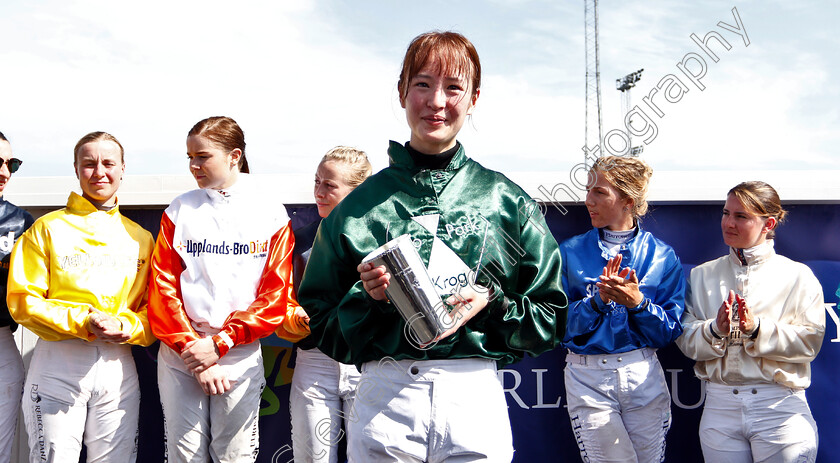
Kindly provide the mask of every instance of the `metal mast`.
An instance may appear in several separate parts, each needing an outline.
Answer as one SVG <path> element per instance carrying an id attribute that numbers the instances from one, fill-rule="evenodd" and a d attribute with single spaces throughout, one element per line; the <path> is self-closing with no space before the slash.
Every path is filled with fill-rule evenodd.
<path id="1" fill-rule="evenodd" d="M 585 6 L 585 35 L 586 57 L 586 90 L 585 151 L 591 151 L 599 157 L 603 139 L 602 130 L 600 74 L 598 32 L 598 0 L 584 0 Z M 586 153 L 584 162 L 587 166 L 592 165 Z M 595 150 L 596 146 L 600 149 Z"/>

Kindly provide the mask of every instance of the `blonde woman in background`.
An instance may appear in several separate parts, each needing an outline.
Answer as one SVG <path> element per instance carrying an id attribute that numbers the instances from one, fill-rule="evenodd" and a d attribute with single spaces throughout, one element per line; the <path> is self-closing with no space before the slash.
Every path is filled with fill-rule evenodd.
<path id="1" fill-rule="evenodd" d="M 337 362 L 320 351 L 311 335 L 297 343 L 297 356 L 290 396 L 290 405 L 294 459 L 296 463 L 318 462 L 335 463 L 338 457 L 338 445 L 344 436 L 342 429 L 344 418 L 350 414 L 360 373 L 355 366 Z M 344 146 L 337 146 L 324 155 L 315 173 L 314 196 L 320 218 L 325 218 L 350 192 L 364 181 L 372 172 L 371 164 L 363 151 Z M 295 230 L 294 273 L 296 286 L 302 276 L 320 220 Z M 319 275 L 309 275 L 315 279 Z"/>
<path id="2" fill-rule="evenodd" d="M 730 250 L 727 255 L 695 267 L 691 273 L 683 323 L 686 331 L 676 342 L 685 355 L 695 360 L 695 375 L 706 383 L 706 398 L 699 431 L 704 457 L 707 462 L 725 463 L 770 462 L 812 462 L 816 460 L 818 440 L 817 428 L 806 399 L 805 390 L 811 383 L 810 363 L 820 350 L 825 330 L 825 311 L 821 285 L 809 267 L 774 253 L 775 230 L 787 215 L 775 190 L 765 182 L 742 182 L 728 192 L 721 219 L 722 238 Z"/>
<path id="3" fill-rule="evenodd" d="M 640 219 L 647 211 L 646 197 L 652 169 L 640 159 L 609 156 L 598 159 L 591 169 L 585 203 L 594 229 L 561 243 L 563 286 L 568 292 L 570 302 L 564 344 L 569 351 L 566 358 L 565 381 L 569 417 L 584 461 L 646 463 L 664 461 L 666 434 L 671 425 L 670 396 L 656 350 L 673 342 L 682 332 L 680 320 L 683 310 L 685 285 L 681 262 L 671 247 L 640 227 Z"/>

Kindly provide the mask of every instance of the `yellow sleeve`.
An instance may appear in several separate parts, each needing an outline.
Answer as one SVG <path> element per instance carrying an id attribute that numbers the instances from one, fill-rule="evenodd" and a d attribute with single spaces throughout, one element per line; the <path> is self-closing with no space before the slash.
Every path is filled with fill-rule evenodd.
<path id="1" fill-rule="evenodd" d="M 44 246 L 45 236 L 49 232 L 42 224 L 36 223 L 15 244 L 10 261 L 9 277 L 7 287 L 7 301 L 10 313 L 16 322 L 30 330 L 44 340 L 53 341 L 75 338 L 91 340 L 95 337 L 86 329 L 86 321 L 92 307 L 90 304 L 47 298 L 50 285 L 50 251 Z"/>
<path id="2" fill-rule="evenodd" d="M 140 246 L 141 254 L 138 258 L 138 271 L 129 292 L 125 307 L 121 305 L 114 316 L 120 320 L 123 326 L 123 331 L 129 332 L 132 338 L 126 343 L 143 346 L 150 346 L 156 339 L 151 329 L 147 314 L 149 280 L 151 268 L 150 257 L 153 246 L 153 240 L 150 234 L 144 230 Z"/>

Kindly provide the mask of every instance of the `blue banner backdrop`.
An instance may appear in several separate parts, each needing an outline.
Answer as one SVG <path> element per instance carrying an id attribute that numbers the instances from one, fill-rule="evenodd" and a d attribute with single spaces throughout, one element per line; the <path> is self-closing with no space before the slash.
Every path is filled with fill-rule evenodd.
<path id="1" fill-rule="evenodd" d="M 817 461 L 825 463 L 840 462 L 840 457 L 834 449 L 832 437 L 840 425 L 840 404 L 832 390 L 840 381 L 840 339 L 835 292 L 840 282 L 840 247 L 837 243 L 840 226 L 840 205 L 800 204 L 787 206 L 791 212 L 789 220 L 777 232 L 776 249 L 778 253 L 807 264 L 822 283 L 827 311 L 827 328 L 823 347 L 812 367 L 813 384 L 807 391 L 807 396 L 820 431 L 820 448 Z M 557 349 L 536 358 L 528 358 L 499 372 L 506 390 L 515 446 L 515 462 L 581 461 L 565 409 L 563 374 L 565 351 Z M 721 237 L 720 220 L 722 202 L 718 204 L 654 205 L 650 214 L 643 221 L 642 226 L 672 246 L 680 257 L 687 275 L 694 266 L 727 253 Z M 293 348 L 288 342 L 273 337 L 262 340 L 267 383 L 261 408 L 259 463 L 284 463 L 293 461 L 290 436 L 288 398 L 294 365 Z M 704 397 L 704 386 L 693 375 L 693 364 L 673 345 L 658 352 L 672 395 L 673 424 L 667 442 L 667 461 L 703 462 L 697 433 Z M 142 399 L 138 462 L 163 462 L 163 424 L 156 381 L 156 360 L 157 348 L 157 344 L 147 348 L 133 348 L 141 381 Z M 556 208 L 549 205 L 544 208 L 548 224 L 558 242 L 588 230 L 591 224 L 583 205 Z M 125 214 L 156 234 L 158 230 L 161 210 L 124 210 Z M 313 206 L 287 207 L 295 228 L 316 219 L 316 212 Z"/>

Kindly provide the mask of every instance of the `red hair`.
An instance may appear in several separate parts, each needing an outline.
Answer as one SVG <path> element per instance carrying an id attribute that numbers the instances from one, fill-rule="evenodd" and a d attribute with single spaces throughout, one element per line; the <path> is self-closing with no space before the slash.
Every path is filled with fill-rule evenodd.
<path id="1" fill-rule="evenodd" d="M 404 100 L 407 94 L 410 80 L 431 62 L 439 68 L 435 70 L 444 75 L 463 75 L 471 84 L 471 96 L 475 95 L 480 86 L 481 78 L 481 67 L 478 54 L 472 43 L 465 37 L 459 33 L 448 31 L 432 31 L 420 35 L 413 39 L 408 48 L 405 55 L 398 83 L 400 102 Z"/>

